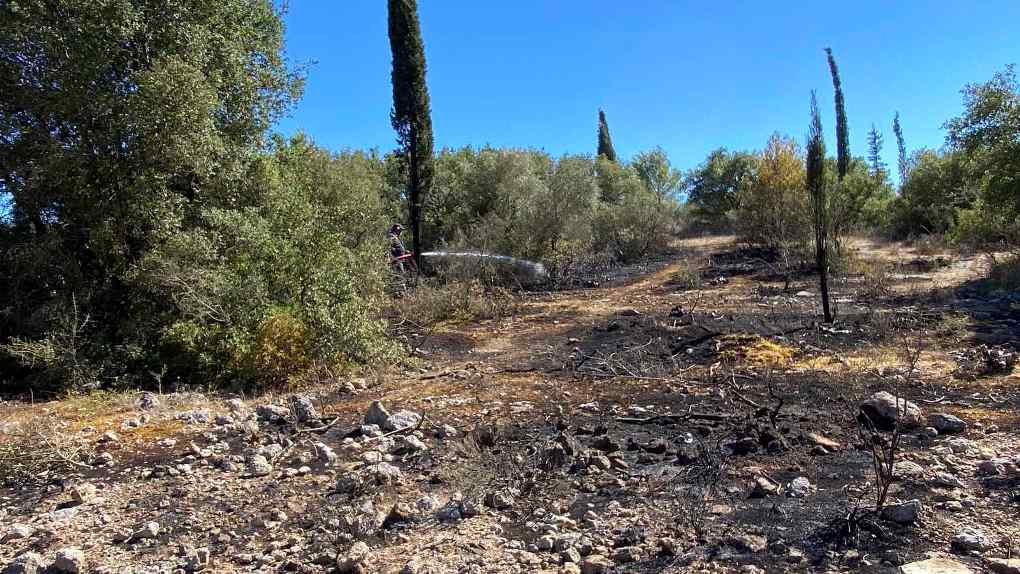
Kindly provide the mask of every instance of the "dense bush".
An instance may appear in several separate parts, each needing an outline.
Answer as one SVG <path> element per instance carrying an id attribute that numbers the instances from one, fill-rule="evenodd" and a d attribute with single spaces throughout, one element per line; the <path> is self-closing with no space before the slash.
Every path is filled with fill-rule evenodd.
<path id="1" fill-rule="evenodd" d="M 776 134 L 771 137 L 765 149 L 757 156 L 753 179 L 739 191 L 737 229 L 743 238 L 749 242 L 780 250 L 805 243 L 812 233 L 810 203 L 805 184 L 805 166 L 799 147 L 794 140 Z"/>

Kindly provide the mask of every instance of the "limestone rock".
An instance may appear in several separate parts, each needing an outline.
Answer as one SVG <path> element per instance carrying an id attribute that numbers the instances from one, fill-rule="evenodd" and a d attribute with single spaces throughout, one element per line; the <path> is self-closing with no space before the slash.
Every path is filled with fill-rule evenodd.
<path id="1" fill-rule="evenodd" d="M 43 572 L 46 566 L 41 555 L 34 552 L 26 552 L 17 557 L 4 568 L 1 574 L 37 574 Z"/>
<path id="2" fill-rule="evenodd" d="M 885 520 L 901 524 L 913 524 L 918 518 L 921 512 L 922 506 L 920 500 L 914 499 L 909 501 L 885 506 L 882 510 L 881 517 Z"/>
<path id="3" fill-rule="evenodd" d="M 939 557 L 935 557 L 926 560 L 914 562 L 901 566 L 899 569 L 900 574 L 972 574 L 972 570 L 964 565 L 952 559 Z"/>
<path id="4" fill-rule="evenodd" d="M 71 547 L 67 547 L 57 551 L 54 561 L 52 565 L 52 569 L 57 572 L 67 574 L 77 574 L 84 573 L 86 570 L 84 553 L 79 549 Z"/>
<path id="5" fill-rule="evenodd" d="M 373 401 L 365 415 L 364 420 L 364 425 L 375 425 L 382 428 L 386 423 L 390 415 L 380 401 Z"/>
<path id="6" fill-rule="evenodd" d="M 922 411 L 918 406 L 902 397 L 898 397 L 886 391 L 881 391 L 874 394 L 861 404 L 860 411 L 880 430 L 892 430 L 897 422 L 904 428 L 915 428 L 920 426 L 922 422 Z"/>
<path id="7" fill-rule="evenodd" d="M 968 425 L 965 421 L 951 414 L 945 413 L 938 413 L 929 416 L 929 424 L 937 430 L 941 434 L 954 434 L 962 432 L 966 430 Z"/>

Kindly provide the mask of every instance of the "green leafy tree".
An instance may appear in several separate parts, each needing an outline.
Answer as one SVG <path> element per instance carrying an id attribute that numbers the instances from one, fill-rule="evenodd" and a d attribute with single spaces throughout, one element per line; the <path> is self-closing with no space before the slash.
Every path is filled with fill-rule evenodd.
<path id="1" fill-rule="evenodd" d="M 849 139 L 844 97 L 838 68 L 832 52 L 831 48 L 825 48 L 834 90 L 837 142 L 837 165 L 838 177 L 841 182 L 848 172 L 850 160 L 849 149 Z"/>
<path id="2" fill-rule="evenodd" d="M 893 125 L 893 130 L 897 141 L 898 161 L 898 168 L 901 187 L 907 180 L 910 169 L 907 150 L 900 121 L 900 116 L 898 111 L 894 114 Z"/>
<path id="3" fill-rule="evenodd" d="M 722 147 L 711 152 L 703 163 L 689 172 L 685 177 L 683 187 L 686 192 L 688 204 L 692 206 L 694 217 L 702 224 L 713 229 L 724 229 L 732 225 L 732 216 L 737 208 L 740 189 L 748 183 L 754 175 L 755 158 L 753 154 L 742 152 L 730 152 Z"/>
<path id="4" fill-rule="evenodd" d="M 393 106 L 391 113 L 391 122 L 398 137 L 398 143 L 405 157 L 408 174 L 408 195 L 409 216 L 412 235 L 412 247 L 419 269 L 421 268 L 421 215 L 423 198 L 427 196 L 432 187 L 434 171 L 433 156 L 433 138 L 429 95 L 426 82 L 426 62 L 418 17 L 416 0 L 388 0 L 389 37 L 392 55 L 392 72 Z"/>
<path id="5" fill-rule="evenodd" d="M 9 195 L 10 217 L 2 225 L 0 292 L 6 310 L 0 314 L 0 341 L 51 343 L 68 340 L 67 325 L 74 324 L 75 357 L 98 381 L 109 382 L 123 376 L 130 365 L 144 362 L 163 325 L 168 302 L 144 296 L 129 279 L 130 272 L 156 245 L 196 224 L 202 208 L 250 206 L 258 192 L 248 182 L 268 129 L 300 92 L 300 77 L 284 61 L 282 16 L 270 0 L 197 0 L 193 2 L 131 1 L 18 0 L 0 3 L 0 138 L 0 190 Z M 28 370 L 43 377 L 49 367 L 41 360 Z M 66 377 L 53 370 L 48 380 L 58 382 Z"/>
<path id="6" fill-rule="evenodd" d="M 640 153 L 634 158 L 632 165 L 648 191 L 654 194 L 662 202 L 675 197 L 680 190 L 683 179 L 682 174 L 676 169 L 672 167 L 664 150 L 660 146 L 652 150 Z"/>
<path id="7" fill-rule="evenodd" d="M 806 185 L 812 199 L 816 262 L 819 273 L 820 291 L 824 320 L 830 324 L 833 319 L 830 307 L 828 284 L 827 240 L 828 236 L 828 208 L 826 195 L 825 168 L 825 147 L 820 117 L 815 92 L 811 94 L 811 121 L 806 149 Z"/>
<path id="8" fill-rule="evenodd" d="M 609 159 L 609 158 L 601 154 L 596 161 L 596 172 L 601 201 L 608 203 L 618 203 L 628 196 L 639 192 L 644 191 L 644 184 L 632 166 L 622 165 Z"/>
<path id="9" fill-rule="evenodd" d="M 996 73 L 989 82 L 966 85 L 963 91 L 965 111 L 962 115 L 947 122 L 945 126 L 948 131 L 947 142 L 953 150 L 965 155 L 972 170 L 972 180 L 979 181 L 983 189 L 982 196 L 985 205 L 993 209 L 1001 209 L 1020 217 L 1020 87 L 1013 67 L 1009 66 L 1004 71 Z"/>
<path id="10" fill-rule="evenodd" d="M 972 169 L 965 154 L 953 151 L 941 152 L 930 150 L 920 150 L 911 160 L 911 168 L 894 205 L 894 231 L 901 236 L 924 234 L 942 234 L 950 230 L 955 221 L 958 210 L 971 207 L 980 196 L 980 184 L 972 178 Z"/>
<path id="11" fill-rule="evenodd" d="M 612 162 L 617 162 L 617 157 L 610 135 L 608 126 L 604 112 L 600 109 L 598 115 L 599 120 L 597 157 L 605 157 Z"/>
<path id="12" fill-rule="evenodd" d="M 886 165 L 882 162 L 881 155 L 883 144 L 883 136 L 877 129 L 873 123 L 868 135 L 868 146 L 869 150 L 868 157 L 869 165 L 872 175 L 877 178 L 883 180 L 886 178 Z"/>

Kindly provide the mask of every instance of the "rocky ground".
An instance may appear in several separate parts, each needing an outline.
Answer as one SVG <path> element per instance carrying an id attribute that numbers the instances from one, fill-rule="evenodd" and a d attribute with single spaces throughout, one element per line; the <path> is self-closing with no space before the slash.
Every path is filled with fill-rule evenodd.
<path id="1" fill-rule="evenodd" d="M 416 348 L 414 366 L 386 369 L 295 393 L 249 397 L 181 392 L 99 395 L 47 403 L 7 402 L 0 406 L 0 468 L 8 484 L 0 493 L 0 564 L 5 572 L 550 572 L 906 572 L 911 574 L 1020 571 L 1020 379 L 1014 366 L 1020 339 L 1020 294 L 998 291 L 982 280 L 982 260 L 951 254 L 919 254 L 902 245 L 860 244 L 864 259 L 889 263 L 887 271 L 853 276 L 834 285 L 838 322 L 819 326 L 812 276 L 777 277 L 772 263 L 724 238 L 686 242 L 678 261 L 637 277 L 566 292 L 529 294 L 513 318 L 445 326 L 409 339 Z M 882 509 L 875 508 L 882 487 L 888 490 Z"/>

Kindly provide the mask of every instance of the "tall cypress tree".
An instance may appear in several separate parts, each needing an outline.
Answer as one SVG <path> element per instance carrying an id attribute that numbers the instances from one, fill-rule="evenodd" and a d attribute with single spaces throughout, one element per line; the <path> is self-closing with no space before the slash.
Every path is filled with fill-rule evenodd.
<path id="1" fill-rule="evenodd" d="M 397 134 L 397 140 L 406 161 L 408 172 L 408 199 L 410 224 L 412 232 L 412 248 L 417 266 L 421 269 L 421 209 L 423 198 L 431 189 L 433 177 L 433 138 L 429 95 L 425 78 L 426 68 L 424 49 L 417 12 L 416 0 L 388 0 L 389 37 L 392 55 L 392 69 L 393 107 L 391 111 L 391 123 Z"/>
<path id="2" fill-rule="evenodd" d="M 825 48 L 826 52 L 834 89 L 835 97 L 836 128 L 837 138 L 837 162 L 838 178 L 841 182 L 848 172 L 850 160 L 849 153 L 849 147 L 848 130 L 845 109 L 845 104 L 839 72 L 831 48 Z"/>
<path id="3" fill-rule="evenodd" d="M 869 154 L 868 158 L 872 173 L 874 177 L 884 180 L 885 176 L 886 168 L 885 164 L 881 160 L 881 152 L 884 141 L 882 134 L 878 132 L 876 126 L 872 124 L 868 137 Z"/>
<path id="4" fill-rule="evenodd" d="M 819 271 L 820 288 L 824 319 L 826 323 L 831 323 L 833 319 L 830 306 L 827 276 L 828 272 L 826 239 L 828 232 L 828 217 L 824 177 L 825 159 L 825 147 L 820 117 L 815 92 L 811 93 L 811 122 L 808 135 L 806 165 L 806 184 L 812 199 L 816 250 L 816 261 Z"/>
<path id="5" fill-rule="evenodd" d="M 597 156 L 604 156 L 612 162 L 617 162 L 617 156 L 613 146 L 604 112 L 600 108 L 599 114 L 598 149 Z"/>
<path id="6" fill-rule="evenodd" d="M 909 171 L 909 167 L 907 157 L 907 152 L 904 140 L 898 111 L 895 114 L 893 122 L 893 130 L 897 141 L 898 153 L 898 166 L 900 177 L 900 185 L 902 186 L 906 179 Z"/>

